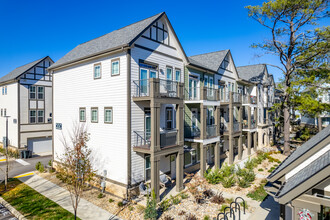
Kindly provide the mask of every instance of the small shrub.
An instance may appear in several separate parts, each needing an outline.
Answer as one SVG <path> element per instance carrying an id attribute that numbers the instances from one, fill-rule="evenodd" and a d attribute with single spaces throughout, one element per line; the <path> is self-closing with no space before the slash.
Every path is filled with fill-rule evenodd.
<path id="1" fill-rule="evenodd" d="M 281 161 L 277 161 L 278 164 L 281 164 Z"/>
<path id="2" fill-rule="evenodd" d="M 177 196 L 175 197 L 171 196 L 172 203 L 175 205 L 179 204 L 181 201 L 179 197 Z"/>
<path id="3" fill-rule="evenodd" d="M 160 204 L 159 207 L 162 211 L 163 212 L 167 211 L 168 209 L 171 205 L 170 200 L 169 199 L 165 199 L 167 200 L 163 200 Z"/>
<path id="4" fill-rule="evenodd" d="M 227 177 L 223 179 L 222 183 L 223 187 L 228 188 L 232 187 L 235 183 L 235 181 L 234 176 L 229 176 L 231 177 Z"/>
<path id="5" fill-rule="evenodd" d="M 186 212 L 182 210 L 177 214 L 180 216 L 185 215 Z"/>
<path id="6" fill-rule="evenodd" d="M 197 217 L 193 214 L 190 213 L 186 218 L 186 220 L 197 220 Z"/>
<path id="7" fill-rule="evenodd" d="M 156 207 L 157 203 L 156 205 L 156 196 L 154 190 L 152 192 L 152 198 L 150 201 L 150 197 L 151 196 L 147 195 L 147 202 L 146 209 L 143 211 L 145 212 L 144 215 L 144 219 L 150 219 L 154 220 L 156 219 L 158 215 Z"/>
<path id="8" fill-rule="evenodd" d="M 213 196 L 214 194 L 212 190 L 208 189 L 203 191 L 203 195 L 208 198 Z"/>
<path id="9" fill-rule="evenodd" d="M 265 171 L 261 168 L 259 168 L 258 171 L 260 172 Z"/>
<path id="10" fill-rule="evenodd" d="M 213 196 L 210 201 L 213 203 L 220 204 L 224 203 L 225 201 L 224 197 L 223 197 L 222 193 L 220 193 L 218 194 Z"/>
<path id="11" fill-rule="evenodd" d="M 246 188 L 250 186 L 250 182 L 248 181 L 244 178 L 237 177 L 237 182 L 239 186 L 239 187 L 244 188 Z"/>
<path id="12" fill-rule="evenodd" d="M 42 173 L 44 172 L 44 165 L 42 163 L 39 167 L 39 172 Z"/>
<path id="13" fill-rule="evenodd" d="M 256 165 L 256 160 L 255 159 L 251 159 L 249 158 L 245 163 L 245 168 L 249 169 L 249 170 L 253 169 Z"/>
<path id="14" fill-rule="evenodd" d="M 114 200 L 110 198 L 109 201 L 109 203 L 113 203 L 114 201 Z"/>
<path id="15" fill-rule="evenodd" d="M 211 184 L 216 184 L 220 183 L 223 177 L 222 172 L 221 170 L 217 168 L 212 171 L 209 169 L 206 171 L 204 176 L 207 181 Z"/>
<path id="16" fill-rule="evenodd" d="M 118 207 L 123 207 L 124 205 L 122 201 L 119 201 L 117 204 Z"/>
<path id="17" fill-rule="evenodd" d="M 52 160 L 49 160 L 48 164 L 51 168 L 52 166 Z"/>
<path id="18" fill-rule="evenodd" d="M 173 220 L 175 219 L 171 217 L 167 215 L 168 216 L 166 216 L 162 219 L 167 220 Z"/>
<path id="19" fill-rule="evenodd" d="M 222 166 L 221 170 L 223 178 L 224 177 L 228 177 L 234 173 L 235 169 L 235 165 L 229 165 L 226 163 Z"/>
<path id="20" fill-rule="evenodd" d="M 184 193 L 181 193 L 180 195 L 181 199 L 187 199 L 189 197 L 188 194 Z"/>
<path id="21" fill-rule="evenodd" d="M 253 199 L 254 200 L 258 201 L 262 201 L 266 198 L 267 194 L 268 193 L 264 190 L 264 186 L 263 184 L 261 185 L 253 190 L 253 191 L 247 194 L 247 196 Z"/>
<path id="22" fill-rule="evenodd" d="M 37 162 L 35 166 L 36 170 L 40 171 L 39 170 L 39 167 L 42 165 L 40 161 L 38 162 Z"/>
<path id="23" fill-rule="evenodd" d="M 211 220 L 210 216 L 209 215 L 205 215 L 203 219 L 204 220 Z"/>
<path id="24" fill-rule="evenodd" d="M 99 199 L 104 197 L 104 194 L 103 193 L 99 193 L 97 197 L 98 199 L 99 197 Z"/>

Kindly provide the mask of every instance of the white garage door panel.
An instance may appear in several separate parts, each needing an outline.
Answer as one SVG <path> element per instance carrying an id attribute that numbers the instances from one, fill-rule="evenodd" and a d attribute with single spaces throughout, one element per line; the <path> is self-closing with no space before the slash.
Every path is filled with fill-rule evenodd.
<path id="1" fill-rule="evenodd" d="M 34 154 L 50 152 L 52 152 L 52 138 L 38 138 L 34 139 L 29 139 L 28 142 L 28 150 L 31 150 L 33 153 Z"/>

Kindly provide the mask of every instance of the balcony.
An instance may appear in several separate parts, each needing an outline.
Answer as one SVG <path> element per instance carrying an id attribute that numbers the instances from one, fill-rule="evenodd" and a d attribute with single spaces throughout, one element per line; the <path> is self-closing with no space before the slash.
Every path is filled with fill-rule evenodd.
<path id="1" fill-rule="evenodd" d="M 206 128 L 206 137 L 209 138 L 215 137 L 218 136 L 217 131 L 217 125 L 207 125 Z"/>
<path id="2" fill-rule="evenodd" d="M 208 101 L 219 101 L 218 92 L 218 90 L 213 88 L 201 87 L 193 87 L 195 88 L 190 88 L 186 89 L 186 93 L 187 95 L 186 100 L 193 101 L 207 100 Z"/>
<path id="3" fill-rule="evenodd" d="M 220 102 L 225 103 L 229 103 L 230 99 L 230 93 L 228 92 L 220 92 L 222 91 L 219 92 Z"/>
<path id="4" fill-rule="evenodd" d="M 244 95 L 243 98 L 243 104 L 257 104 L 257 98 L 256 96 Z"/>
<path id="5" fill-rule="evenodd" d="M 240 124 L 239 122 L 234 122 L 233 125 L 233 130 L 234 132 L 238 132 L 241 131 Z"/>
<path id="6" fill-rule="evenodd" d="M 236 103 L 241 103 L 242 101 L 242 97 L 240 93 L 232 92 L 233 98 L 233 102 Z"/>
<path id="7" fill-rule="evenodd" d="M 184 129 L 185 133 L 184 131 L 185 135 L 185 138 L 194 139 L 200 138 L 200 133 L 201 133 L 199 128 L 196 126 L 185 126 L 185 131 Z"/>
<path id="8" fill-rule="evenodd" d="M 242 125 L 243 129 L 249 129 L 248 124 L 248 120 L 244 119 L 246 120 L 243 120 L 243 124 Z M 251 125 L 250 129 L 252 129 L 256 128 L 256 121 L 253 119 L 251 119 Z"/>
<path id="9" fill-rule="evenodd" d="M 152 78 L 153 79 L 135 80 L 134 80 L 132 84 L 133 88 L 133 98 L 151 98 L 149 97 L 158 98 L 183 98 L 183 83 L 180 83 L 175 81 L 167 80 Z"/>
<path id="10" fill-rule="evenodd" d="M 229 131 L 228 124 L 229 123 L 224 124 L 226 123 L 220 123 L 220 134 L 223 135 L 224 133 Z"/>
<path id="11" fill-rule="evenodd" d="M 150 150 L 151 142 L 151 134 L 150 132 L 142 131 L 133 131 L 133 136 L 132 145 L 135 147 Z M 160 132 L 160 147 L 162 148 L 166 147 L 173 146 L 177 145 L 177 133 L 178 133 L 177 129 L 172 129 L 170 130 L 165 130 Z"/>

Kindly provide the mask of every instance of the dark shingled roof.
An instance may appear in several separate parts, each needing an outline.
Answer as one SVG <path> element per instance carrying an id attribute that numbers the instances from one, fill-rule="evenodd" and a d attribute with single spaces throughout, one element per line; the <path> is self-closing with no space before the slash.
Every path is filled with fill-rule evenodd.
<path id="1" fill-rule="evenodd" d="M 239 76 L 239 78 L 249 81 L 254 82 L 261 82 L 263 78 L 264 73 L 266 66 L 265 64 L 255 64 L 257 65 L 252 65 L 237 67 L 237 71 Z"/>
<path id="2" fill-rule="evenodd" d="M 19 67 L 15 69 L 6 75 L 0 78 L 0 83 L 3 83 L 8 81 L 13 80 L 20 76 L 22 74 L 27 71 L 34 66 L 40 62 L 44 59 L 48 57 L 48 56 L 42 58 L 32 62 Z"/>
<path id="3" fill-rule="evenodd" d="M 218 51 L 214 52 L 197 55 L 188 57 L 189 62 L 192 64 L 197 66 L 206 68 L 213 71 L 217 72 L 223 60 L 229 51 L 228 49 L 226 50 Z"/>
<path id="4" fill-rule="evenodd" d="M 302 145 L 302 146 L 299 147 L 293 152 L 267 177 L 269 179 L 276 175 L 277 174 L 281 171 L 288 166 L 298 158 L 310 150 L 314 147 L 319 143 L 321 142 L 330 135 L 330 126 L 327 126 L 327 127 L 313 137 Z"/>
<path id="5" fill-rule="evenodd" d="M 293 189 L 297 187 L 308 179 L 313 177 L 313 175 L 317 174 L 317 173 L 326 168 L 330 165 L 330 151 L 328 151 L 307 166 L 291 177 L 286 181 L 285 185 L 280 189 L 276 195 L 277 198 L 281 197 L 289 192 Z"/>
<path id="6" fill-rule="evenodd" d="M 117 48 L 131 44 L 136 38 L 139 35 L 148 27 L 166 13 L 162 12 L 153 16 L 119 29 L 111 32 L 100 37 L 99 37 L 77 46 L 51 66 L 50 69 L 82 59 L 91 56 Z"/>

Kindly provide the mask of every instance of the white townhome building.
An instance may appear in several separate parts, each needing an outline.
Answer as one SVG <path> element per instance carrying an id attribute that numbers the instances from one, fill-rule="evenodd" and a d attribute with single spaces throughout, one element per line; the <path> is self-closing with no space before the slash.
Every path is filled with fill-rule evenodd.
<path id="1" fill-rule="evenodd" d="M 54 134 L 53 138 L 54 160 L 58 160 L 58 156 L 63 153 L 62 138 L 68 138 L 74 127 L 77 123 L 85 123 L 90 135 L 90 140 L 88 144 L 93 150 L 95 167 L 101 176 L 106 170 L 107 189 L 111 192 L 125 198 L 129 190 L 143 181 L 151 180 L 151 186 L 159 197 L 159 173 L 167 173 L 176 179 L 177 190 L 181 190 L 183 186 L 183 153 L 184 135 L 183 131 L 184 85 L 184 64 L 188 60 L 165 13 L 161 13 L 79 45 L 60 59 L 48 69 L 53 75 L 53 97 L 54 117 L 53 124 Z"/>
<path id="2" fill-rule="evenodd" d="M 10 116 L 8 119 L 8 143 L 11 148 L 20 150 L 27 149 L 31 151 L 35 154 L 43 154 L 52 152 L 52 77 L 50 73 L 48 73 L 47 69 L 53 62 L 49 56 L 40 59 L 19 67 L 14 70 L 0 79 L 0 131 L 1 143 L 6 135 L 6 120 L 5 116 Z"/>

